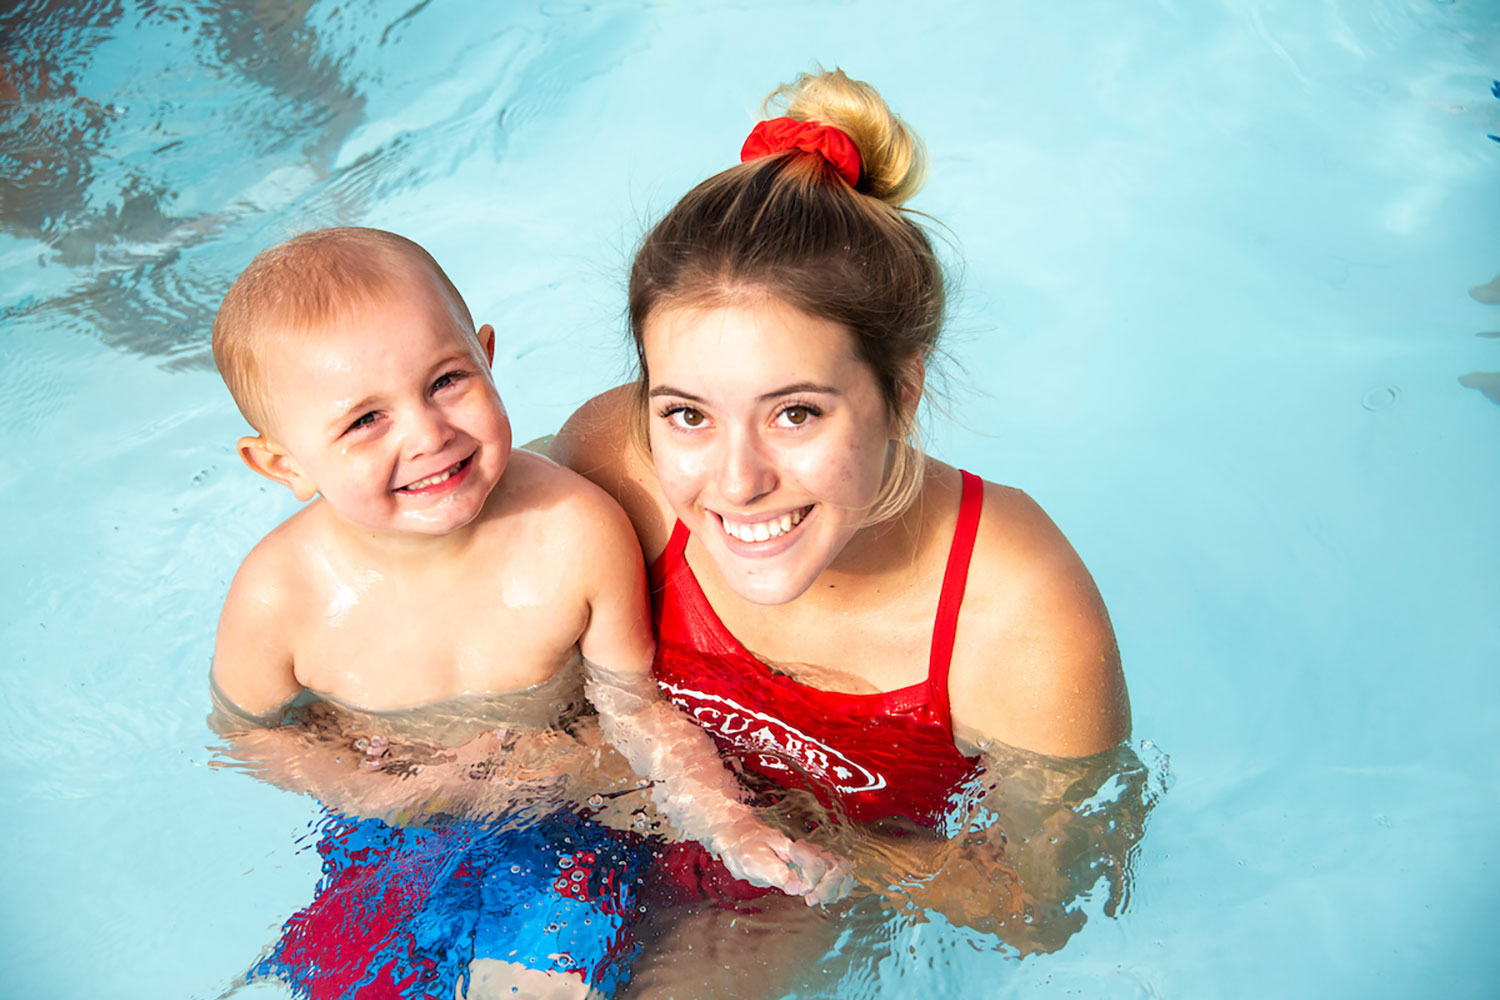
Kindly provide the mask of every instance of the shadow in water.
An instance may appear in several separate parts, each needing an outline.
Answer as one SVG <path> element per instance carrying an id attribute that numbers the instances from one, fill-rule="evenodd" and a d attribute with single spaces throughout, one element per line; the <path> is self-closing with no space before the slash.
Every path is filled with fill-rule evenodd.
<path id="1" fill-rule="evenodd" d="M 1468 388 L 1476 389 L 1492 402 L 1500 406 L 1500 372 L 1481 372 L 1475 371 L 1462 376 L 1458 379 L 1459 383 Z M 1469 289 L 1469 293 L 1476 301 L 1492 305 L 1500 305 L 1500 275 L 1498 275 L 1488 283 Z M 1500 331 L 1490 331 L 1477 334 L 1482 338 L 1493 339 L 1500 339 Z"/>
<path id="2" fill-rule="evenodd" d="M 47 328 L 84 331 L 115 347 L 190 367 L 208 363 L 207 335 L 228 277 L 242 261 L 223 254 L 226 232 L 255 214 L 254 206 L 238 204 L 211 211 L 179 211 L 178 202 L 211 202 L 183 188 L 215 181 L 213 165 L 231 157 L 273 170 L 276 158 L 325 177 L 341 142 L 362 120 L 364 101 L 334 59 L 321 53 L 315 31 L 305 22 L 311 2 L 224 4 L 189 15 L 181 10 L 73 0 L 30 0 L 0 15 L 0 229 L 18 241 L 35 243 L 36 270 L 25 274 L 25 249 L 10 253 L 5 296 L 1 317 Z M 244 96 L 204 119 L 194 91 Z M 213 78 L 180 80 L 205 68 L 194 54 L 214 53 Z M 213 127 L 237 122 L 254 127 L 243 134 Z M 150 43 L 154 32 L 173 40 L 159 51 Z M 124 68 L 129 85 L 107 82 Z"/>

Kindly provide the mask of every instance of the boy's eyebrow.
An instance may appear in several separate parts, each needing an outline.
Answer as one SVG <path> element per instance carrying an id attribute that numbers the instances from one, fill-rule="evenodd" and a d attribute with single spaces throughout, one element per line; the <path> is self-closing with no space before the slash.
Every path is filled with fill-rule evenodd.
<path id="1" fill-rule="evenodd" d="M 815 393 L 831 395 L 839 395 L 839 390 L 834 386 L 810 382 L 799 382 L 780 387 L 759 396 L 758 401 L 767 401 L 784 396 L 806 393 Z M 672 396 L 698 403 L 707 402 L 703 398 L 668 385 L 662 385 L 651 389 L 648 394 L 651 399 L 660 396 Z"/>
<path id="2" fill-rule="evenodd" d="M 328 426 L 330 430 L 342 430 L 344 424 L 351 421 L 352 417 L 376 406 L 380 403 L 382 397 L 378 394 L 371 394 L 350 405 L 344 406 L 338 411 L 338 415 L 329 421 Z M 456 351 L 429 366 L 429 375 L 454 365 L 475 364 L 475 360 L 468 351 Z"/>
<path id="3" fill-rule="evenodd" d="M 352 416 L 373 407 L 378 400 L 377 396 L 372 395 L 362 398 L 357 402 L 346 406 L 342 406 L 338 413 L 328 424 L 330 430 L 342 430 L 344 424 L 350 421 Z"/>

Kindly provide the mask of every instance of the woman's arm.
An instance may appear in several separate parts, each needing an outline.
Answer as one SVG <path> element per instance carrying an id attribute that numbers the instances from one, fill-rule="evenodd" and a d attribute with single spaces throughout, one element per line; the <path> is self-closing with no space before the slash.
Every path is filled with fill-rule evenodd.
<path id="1" fill-rule="evenodd" d="M 991 742 L 1058 757 L 1082 757 L 1106 751 L 1130 735 L 1130 708 L 1118 650 L 1107 612 L 1093 580 L 1068 541 L 1036 503 L 1020 491 L 988 484 L 958 628 L 949 684 L 955 735 L 973 749 Z"/>
<path id="2" fill-rule="evenodd" d="M 576 501 L 587 560 L 580 559 L 581 575 L 588 589 L 590 619 L 579 644 L 586 665 L 586 693 L 598 712 L 604 734 L 640 775 L 653 781 L 650 798 L 674 826 L 718 855 L 735 876 L 805 897 L 810 904 L 835 901 L 850 890 L 845 867 L 834 857 L 809 844 L 796 842 L 766 824 L 755 809 L 741 801 L 743 791 L 720 757 L 709 735 L 662 695 L 651 675 L 654 644 L 642 556 L 622 510 L 591 486 L 580 484 L 584 489 Z"/>
<path id="3" fill-rule="evenodd" d="M 629 431 L 633 420 L 634 386 L 626 384 L 604 392 L 581 406 L 556 434 L 548 450 L 549 457 L 580 474 L 604 490 L 622 507 L 633 525 L 642 550 L 648 563 L 665 548 L 675 519 L 660 492 L 648 457 Z"/>
<path id="4" fill-rule="evenodd" d="M 886 846 L 885 871 L 862 874 L 864 883 L 881 882 L 893 888 L 886 893 L 900 908 L 942 913 L 952 924 L 991 934 L 1023 954 L 1059 950 L 1085 923 L 1092 909 L 1115 917 L 1128 905 L 1137 850 L 1150 812 L 1171 781 L 1166 757 L 1148 746 L 1139 752 L 1129 742 L 1085 758 L 1055 758 L 998 746 L 985 755 L 980 787 L 974 789 L 954 823 L 960 830 L 950 839 L 905 838 Z"/>

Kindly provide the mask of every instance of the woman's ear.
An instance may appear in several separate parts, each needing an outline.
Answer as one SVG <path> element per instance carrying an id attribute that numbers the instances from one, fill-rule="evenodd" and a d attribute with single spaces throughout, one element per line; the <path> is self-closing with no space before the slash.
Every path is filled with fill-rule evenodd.
<path id="1" fill-rule="evenodd" d="M 493 365 L 495 342 L 495 332 L 493 326 L 489 324 L 485 324 L 476 331 L 476 335 L 484 350 L 489 363 Z"/>
<path id="2" fill-rule="evenodd" d="M 289 488 L 299 501 L 306 502 L 318 493 L 317 487 L 302 471 L 292 456 L 281 446 L 262 436 L 240 438 L 237 447 L 238 453 L 247 466 L 259 474 Z"/>
<path id="3" fill-rule="evenodd" d="M 920 353 L 915 353 L 899 367 L 897 378 L 898 410 L 893 416 L 892 439 L 902 440 L 907 437 L 907 431 L 915 424 L 917 412 L 923 395 L 925 383 L 925 360 Z"/>

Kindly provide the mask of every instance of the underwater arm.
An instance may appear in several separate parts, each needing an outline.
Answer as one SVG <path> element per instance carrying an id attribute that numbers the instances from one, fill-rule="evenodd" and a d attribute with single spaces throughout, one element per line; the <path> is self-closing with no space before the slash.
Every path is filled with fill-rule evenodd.
<path id="1" fill-rule="evenodd" d="M 359 731 L 343 710 L 320 700 L 288 709 L 281 724 L 220 729 L 224 742 L 214 766 L 240 769 L 282 789 L 311 796 L 338 813 L 408 824 L 436 814 L 486 817 L 555 802 L 557 791 L 551 784 L 528 780 L 529 775 L 498 774 L 496 763 L 511 760 L 514 737 L 502 730 L 484 731 L 459 747 L 390 740 Z"/>
<path id="2" fill-rule="evenodd" d="M 811 844 L 794 841 L 767 825 L 753 807 L 741 801 L 742 788 L 721 760 L 709 735 L 662 697 L 650 672 L 654 648 L 642 558 L 622 510 L 598 497 L 608 536 L 594 545 L 595 584 L 589 624 L 579 643 L 587 668 L 586 693 L 598 711 L 605 734 L 638 773 L 654 781 L 651 798 L 673 826 L 717 854 L 735 876 L 806 898 L 809 904 L 831 902 L 847 894 L 853 882 L 842 862 Z"/>
<path id="3" fill-rule="evenodd" d="M 956 821 L 958 832 L 912 866 L 913 875 L 893 880 L 907 896 L 906 904 L 942 913 L 953 924 L 987 932 L 1023 953 L 1056 951 L 1087 922 L 1090 902 L 1106 916 L 1117 916 L 1128 903 L 1133 876 L 1132 867 L 1150 812 L 1170 783 L 1167 761 L 1154 747 L 1122 745 L 1082 760 L 1048 757 L 1006 747 L 991 748 L 984 756 L 983 786 Z"/>

